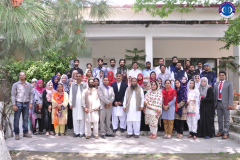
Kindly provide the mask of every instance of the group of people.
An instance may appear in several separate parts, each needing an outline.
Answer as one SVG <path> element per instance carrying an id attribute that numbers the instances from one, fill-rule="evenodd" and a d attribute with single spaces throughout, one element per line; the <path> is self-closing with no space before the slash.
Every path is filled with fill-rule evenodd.
<path id="1" fill-rule="evenodd" d="M 19 73 L 19 81 L 13 84 L 12 89 L 12 101 L 14 113 L 14 125 L 15 139 L 19 141 L 19 119 L 22 112 L 23 120 L 23 137 L 31 138 L 30 129 L 34 135 L 43 134 L 43 130 L 46 129 L 46 135 L 64 136 L 65 130 L 74 128 L 74 137 L 86 137 L 88 140 L 92 135 L 97 139 L 99 135 L 99 127 L 101 137 L 105 139 L 107 137 L 114 137 L 118 127 L 122 133 L 127 129 L 127 138 L 134 137 L 139 139 L 140 130 L 146 131 L 150 130 L 149 138 L 156 139 L 158 128 L 163 123 L 165 133 L 164 138 L 170 139 L 174 128 L 177 132 L 177 138 L 183 138 L 184 123 L 187 122 L 189 133 L 188 138 L 204 137 L 206 139 L 216 136 L 224 139 L 228 138 L 230 114 L 233 98 L 233 83 L 226 80 L 226 74 L 223 70 L 219 72 L 219 82 L 216 83 L 216 74 L 211 71 L 208 63 L 204 63 L 204 70 L 202 62 L 197 63 L 198 69 L 196 70 L 189 60 L 184 61 L 186 68 L 183 68 L 179 62 L 177 57 L 172 57 L 173 64 L 168 67 L 164 66 L 164 59 L 159 59 L 159 65 L 153 70 L 150 62 L 146 62 L 146 68 L 142 71 L 138 69 L 138 63 L 133 61 L 131 71 L 126 68 L 124 59 L 120 59 L 119 63 L 120 67 L 115 67 L 116 63 L 115 59 L 110 59 L 110 67 L 107 68 L 103 67 L 103 59 L 98 58 L 98 67 L 92 69 L 92 65 L 88 62 L 85 74 L 79 67 L 79 60 L 74 60 L 74 67 L 69 71 L 62 75 L 58 71 L 46 85 L 45 89 L 43 80 L 32 79 L 32 84 L 26 82 L 26 75 L 23 71 Z M 217 109 L 219 128 L 219 132 L 215 135 L 214 121 L 215 109 Z M 36 129 L 36 123 L 39 127 L 38 132 Z"/>

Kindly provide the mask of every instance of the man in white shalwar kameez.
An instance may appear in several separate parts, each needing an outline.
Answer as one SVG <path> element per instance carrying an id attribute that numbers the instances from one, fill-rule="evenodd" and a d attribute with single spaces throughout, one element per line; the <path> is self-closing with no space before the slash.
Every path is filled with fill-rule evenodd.
<path id="1" fill-rule="evenodd" d="M 123 106 L 124 111 L 128 112 L 127 113 L 127 131 L 128 135 L 125 137 L 130 138 L 133 134 L 135 135 L 134 138 L 139 138 L 140 132 L 141 113 L 142 109 L 143 111 L 144 103 L 144 93 L 142 89 L 137 83 L 137 79 L 135 78 L 133 78 L 131 83 L 131 87 L 128 87 L 125 94 Z"/>
<path id="2" fill-rule="evenodd" d="M 74 136 L 72 137 L 83 137 L 85 133 L 85 123 L 84 112 L 82 106 L 82 93 L 85 88 L 87 88 L 87 87 L 86 83 L 82 82 L 82 77 L 81 73 L 78 73 L 76 79 L 77 77 L 77 82 L 73 82 L 71 85 L 70 91 L 69 94 L 69 101 L 70 109 L 74 110 L 73 111 L 72 114 L 73 120 Z"/>
<path id="3" fill-rule="evenodd" d="M 83 90 L 82 99 L 82 107 L 84 108 L 85 116 L 85 131 L 86 139 L 88 139 L 91 137 L 92 133 L 91 129 L 91 125 L 93 125 L 93 134 L 96 140 L 97 138 L 98 140 L 98 131 L 99 113 L 99 109 L 101 105 L 100 102 L 98 95 L 98 91 L 95 87 L 94 89 L 94 83 L 93 79 L 88 79 L 88 85 L 89 87 Z"/>

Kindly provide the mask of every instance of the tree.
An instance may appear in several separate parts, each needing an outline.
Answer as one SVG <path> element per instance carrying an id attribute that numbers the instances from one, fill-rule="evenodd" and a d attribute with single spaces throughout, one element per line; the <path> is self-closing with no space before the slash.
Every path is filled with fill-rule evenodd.
<path id="1" fill-rule="evenodd" d="M 226 1 L 224 0 L 217 0 L 213 2 L 214 1 L 208 0 L 158 0 L 137 0 L 134 4 L 133 8 L 135 12 L 138 12 L 144 9 L 153 16 L 160 16 L 161 18 L 166 17 L 174 11 L 177 11 L 181 13 L 188 13 L 194 10 L 198 5 L 202 5 L 203 6 L 208 7 L 213 4 L 220 4 Z M 218 41 L 226 42 L 225 43 L 225 45 L 219 49 L 228 49 L 232 45 L 239 45 L 240 43 L 240 16 L 239 16 L 233 20 L 231 18 L 229 21 L 229 25 L 228 29 L 225 33 L 224 37 L 218 39 Z M 238 12 L 240 8 L 240 1 L 236 0 L 230 0 L 227 2 L 232 2 L 236 8 L 236 12 Z M 159 8 L 158 4 L 162 4 L 161 8 L 160 6 Z"/>
<path id="2" fill-rule="evenodd" d="M 27 56 L 25 57 L 40 57 L 50 48 L 55 49 L 53 48 L 61 49 L 63 53 L 70 55 L 84 54 L 88 52 L 87 42 L 85 27 L 86 22 L 83 15 L 89 15 L 89 18 L 97 20 L 103 20 L 113 15 L 114 13 L 113 9 L 108 5 L 107 1 L 102 0 L 98 1 L 78 0 L 0 0 L 0 22 L 1 48 L 4 50 L 0 52 L 0 55 L 12 55 L 15 50 L 18 49 L 22 50 Z"/>
<path id="3" fill-rule="evenodd" d="M 126 52 L 134 54 L 134 56 L 125 55 L 125 59 L 127 60 L 131 60 L 132 62 L 136 61 L 136 62 L 140 60 L 145 61 L 146 55 L 141 56 L 138 54 L 145 52 L 144 48 L 143 50 L 139 50 L 136 48 L 132 49 L 134 50 L 129 50 L 127 49 L 125 50 Z M 138 63 L 139 68 L 144 69 L 145 67 L 146 66 L 142 63 Z M 130 69 L 132 66 L 131 64 L 127 65 L 125 66 Z"/>

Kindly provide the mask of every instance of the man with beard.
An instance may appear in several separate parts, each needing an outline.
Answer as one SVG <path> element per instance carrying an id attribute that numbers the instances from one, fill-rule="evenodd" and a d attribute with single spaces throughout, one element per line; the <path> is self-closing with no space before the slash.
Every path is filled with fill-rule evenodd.
<path id="1" fill-rule="evenodd" d="M 72 76 L 72 72 L 75 70 L 77 70 L 79 74 L 80 73 L 82 76 L 83 74 L 83 70 L 79 68 L 79 61 L 80 60 L 76 59 L 74 61 L 74 69 L 73 67 L 70 71 Z"/>
<path id="2" fill-rule="evenodd" d="M 94 89 L 94 82 L 92 78 L 91 78 L 89 79 L 88 80 L 88 88 L 84 89 L 82 95 L 82 105 L 84 109 L 85 115 L 85 131 L 86 139 L 90 139 L 91 135 L 92 135 L 91 126 L 92 124 L 93 126 L 93 134 L 96 140 L 97 138 L 98 140 L 98 131 L 99 113 L 99 109 L 101 105 L 100 102 L 98 95 L 98 91 L 95 87 Z"/>
<path id="3" fill-rule="evenodd" d="M 93 76 L 95 79 L 98 75 L 100 71 L 101 70 L 102 70 L 104 74 L 103 76 L 104 77 L 102 78 L 107 77 L 107 70 L 104 66 L 103 68 L 103 60 L 104 59 L 100 58 L 98 60 L 98 67 L 94 68 L 93 72 Z"/>
<path id="4" fill-rule="evenodd" d="M 185 71 L 180 69 L 182 68 L 182 67 L 180 62 L 179 61 L 176 65 L 176 68 L 173 72 L 172 70 L 171 79 L 171 87 L 174 88 L 175 88 L 174 81 L 177 79 L 181 79 L 183 77 L 189 78 L 188 77 Z"/>
<path id="5" fill-rule="evenodd" d="M 115 80 L 116 79 L 117 67 L 115 66 L 116 62 L 115 59 L 111 59 L 110 62 L 110 67 L 107 68 L 107 71 L 112 71 L 114 75 Z"/>
<path id="6" fill-rule="evenodd" d="M 142 73 L 142 71 L 138 69 L 138 64 L 135 60 L 133 63 L 132 61 L 132 68 L 129 72 L 129 76 L 137 78 L 138 74 L 141 73 Z"/>
<path id="7" fill-rule="evenodd" d="M 184 71 L 188 73 L 189 69 L 189 68 L 191 64 L 190 60 L 186 60 L 185 63 L 185 67 L 187 68 L 184 68 Z"/>
<path id="8" fill-rule="evenodd" d="M 188 73 L 187 71 L 188 80 L 193 79 L 194 81 L 194 76 L 198 74 L 197 73 L 194 69 L 194 65 L 190 65 L 189 68 Z"/>
<path id="9" fill-rule="evenodd" d="M 210 71 L 210 67 L 209 63 L 205 63 L 204 66 L 204 70 L 206 71 L 203 71 L 200 75 L 201 79 L 203 77 L 207 77 L 208 81 L 209 88 L 210 87 L 214 87 L 214 85 L 216 82 L 216 76 L 215 72 Z"/>
<path id="10" fill-rule="evenodd" d="M 128 78 L 128 70 L 125 66 L 125 62 L 126 64 L 125 59 L 120 59 L 119 62 L 120 67 L 117 68 L 117 73 L 121 73 L 123 75 L 125 72 L 127 75 Z"/>
<path id="11" fill-rule="evenodd" d="M 123 109 L 127 114 L 127 131 L 128 135 L 125 137 L 128 138 L 132 137 L 133 133 L 135 134 L 134 138 L 139 138 L 140 132 L 141 113 L 142 109 L 143 111 L 144 103 L 144 93 L 141 87 L 137 84 L 137 80 L 136 78 L 132 78 L 131 87 L 128 87 L 125 94 L 123 105 Z"/>
<path id="12" fill-rule="evenodd" d="M 172 73 L 172 72 L 176 70 L 176 66 L 178 62 L 178 58 L 175 56 L 173 57 L 172 58 L 172 65 L 170 65 L 168 69 L 170 76 Z M 182 66 L 181 69 L 182 70 L 183 70 Z"/>
<path id="13" fill-rule="evenodd" d="M 112 129 L 111 131 L 110 125 L 111 121 L 110 121 L 112 113 L 112 107 L 115 95 L 112 87 L 107 84 L 109 84 L 109 80 L 108 77 L 105 77 L 103 80 L 103 85 L 99 86 L 98 89 L 98 94 L 100 101 L 101 105 L 100 110 L 100 121 L 101 135 L 103 139 L 106 139 L 106 135 L 108 137 L 114 137 L 116 136 L 112 134 Z"/>
<path id="14" fill-rule="evenodd" d="M 161 72 L 161 66 L 165 65 L 164 64 L 164 59 L 163 58 L 159 58 L 159 66 L 155 67 L 155 71 L 158 76 Z M 168 73 L 169 73 L 168 68 L 165 68 L 165 72 Z"/>
<path id="15" fill-rule="evenodd" d="M 77 82 L 73 82 L 71 85 L 69 96 L 69 101 L 70 109 L 72 109 L 73 125 L 74 132 L 74 136 L 72 137 L 83 137 L 85 133 L 85 122 L 84 113 L 81 102 L 82 102 L 82 96 L 83 90 L 87 88 L 87 84 L 82 81 L 82 75 L 79 73 L 77 73 L 76 79 L 77 77 Z"/>
<path id="16" fill-rule="evenodd" d="M 199 75 L 205 70 L 202 68 L 203 64 L 201 61 L 198 61 L 197 64 L 198 69 L 196 71 Z"/>
<path id="17" fill-rule="evenodd" d="M 146 69 L 144 69 L 142 73 L 144 78 L 144 76 L 150 76 L 150 74 L 153 70 L 155 73 L 155 70 L 151 69 L 151 62 L 147 61 L 146 64 Z M 136 78 L 137 78 L 137 77 L 136 76 Z"/>

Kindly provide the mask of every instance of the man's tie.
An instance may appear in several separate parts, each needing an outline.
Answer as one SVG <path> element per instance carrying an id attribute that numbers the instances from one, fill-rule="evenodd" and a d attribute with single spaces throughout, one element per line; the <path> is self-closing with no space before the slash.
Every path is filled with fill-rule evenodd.
<path id="1" fill-rule="evenodd" d="M 221 94 L 222 84 L 223 82 L 221 80 L 219 87 L 218 99 L 221 99 Z"/>

